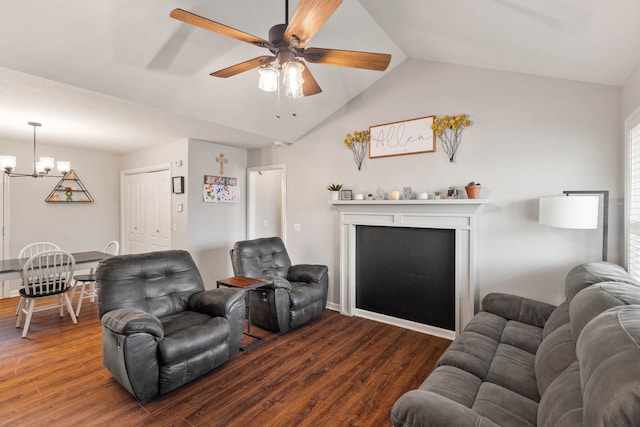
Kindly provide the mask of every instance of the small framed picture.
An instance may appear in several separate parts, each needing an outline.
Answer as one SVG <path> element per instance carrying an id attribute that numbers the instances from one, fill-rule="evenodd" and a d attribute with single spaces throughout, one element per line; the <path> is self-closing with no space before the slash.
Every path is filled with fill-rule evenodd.
<path id="1" fill-rule="evenodd" d="M 343 200 L 352 200 L 352 190 L 340 190 L 340 199 Z"/>
<path id="2" fill-rule="evenodd" d="M 184 177 L 182 176 L 172 177 L 172 190 L 174 194 L 183 194 L 184 192 Z"/>

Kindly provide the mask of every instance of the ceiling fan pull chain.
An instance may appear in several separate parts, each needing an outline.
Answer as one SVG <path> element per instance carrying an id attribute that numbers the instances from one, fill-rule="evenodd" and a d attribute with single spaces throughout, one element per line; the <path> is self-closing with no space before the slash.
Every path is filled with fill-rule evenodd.
<path id="1" fill-rule="evenodd" d="M 280 86 L 281 86 L 278 82 L 277 97 L 277 105 L 276 118 L 280 119 L 280 94 L 281 90 Z"/>

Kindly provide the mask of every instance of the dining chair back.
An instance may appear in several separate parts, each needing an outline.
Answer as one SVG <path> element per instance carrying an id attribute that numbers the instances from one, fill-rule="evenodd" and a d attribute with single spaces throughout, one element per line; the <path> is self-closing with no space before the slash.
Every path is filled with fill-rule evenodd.
<path id="1" fill-rule="evenodd" d="M 40 242 L 35 242 L 27 245 L 21 249 L 19 253 L 18 258 L 22 259 L 25 258 L 29 258 L 34 255 L 48 250 L 60 250 L 61 248 L 57 245 L 53 243 L 49 242 L 42 241 Z M 25 301 L 21 296 L 16 312 L 16 317 L 22 308 Z"/>
<path id="2" fill-rule="evenodd" d="M 75 260 L 69 252 L 60 250 L 50 250 L 35 254 L 28 259 L 23 267 L 22 278 L 23 285 L 19 292 L 25 302 L 25 306 L 20 308 L 15 326 L 19 328 L 25 314 L 22 338 L 26 337 L 31 321 L 34 312 L 57 308 L 59 308 L 61 317 L 63 317 L 63 306 L 67 309 L 74 324 L 78 323 L 68 295 L 71 285 L 71 280 L 75 266 Z M 35 301 L 49 297 L 56 298 L 58 303 L 35 307 Z"/>
<path id="3" fill-rule="evenodd" d="M 29 258 L 34 255 L 38 253 L 50 250 L 60 250 L 61 248 L 57 245 L 50 242 L 46 242 L 37 242 L 29 244 L 22 248 L 19 253 L 18 258 Z"/>
<path id="4" fill-rule="evenodd" d="M 75 312 L 76 316 L 79 316 L 81 309 L 83 299 L 90 298 L 90 302 L 94 302 L 97 297 L 95 269 L 91 269 L 88 274 L 75 275 L 73 278 L 74 279 L 73 288 L 71 294 L 71 300 L 78 294 L 78 299 Z M 113 240 L 108 242 L 103 251 L 103 252 L 113 256 L 119 255 L 119 241 Z"/>

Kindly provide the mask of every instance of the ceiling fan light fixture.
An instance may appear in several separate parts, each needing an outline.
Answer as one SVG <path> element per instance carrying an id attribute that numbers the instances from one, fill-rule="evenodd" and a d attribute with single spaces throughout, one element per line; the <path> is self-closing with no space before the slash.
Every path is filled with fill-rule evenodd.
<path id="1" fill-rule="evenodd" d="M 260 75 L 258 87 L 262 90 L 266 92 L 273 92 L 277 91 L 278 87 L 278 83 L 279 71 L 275 68 L 269 64 L 259 68 L 259 73 Z"/>
<path id="2" fill-rule="evenodd" d="M 292 87 L 286 87 L 285 94 L 287 97 L 292 98 L 300 98 L 304 96 L 302 85 L 298 85 L 300 86 Z"/>
<path id="3" fill-rule="evenodd" d="M 300 93 L 302 92 L 301 87 L 304 81 L 302 74 L 304 70 L 304 65 L 300 61 L 296 60 L 292 60 L 285 63 L 283 67 L 283 83 L 287 89 L 293 92 L 297 91 L 300 86 Z"/>

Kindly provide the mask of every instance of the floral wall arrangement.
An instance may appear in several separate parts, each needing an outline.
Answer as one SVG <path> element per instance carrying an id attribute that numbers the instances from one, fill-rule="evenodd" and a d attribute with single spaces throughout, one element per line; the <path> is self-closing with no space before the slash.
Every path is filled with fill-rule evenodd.
<path id="1" fill-rule="evenodd" d="M 353 154 L 354 160 L 359 170 L 361 170 L 361 166 L 364 159 L 366 155 L 370 139 L 370 134 L 369 130 L 364 130 L 360 131 L 356 131 L 347 134 L 344 140 L 344 144 L 351 150 Z"/>
<path id="2" fill-rule="evenodd" d="M 452 116 L 446 115 L 442 117 L 435 117 L 432 128 L 441 141 L 443 149 L 448 156 L 450 162 L 453 162 L 456 153 L 460 144 L 461 140 L 462 131 L 472 123 L 466 114 Z"/>

